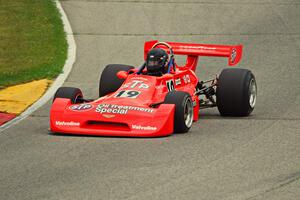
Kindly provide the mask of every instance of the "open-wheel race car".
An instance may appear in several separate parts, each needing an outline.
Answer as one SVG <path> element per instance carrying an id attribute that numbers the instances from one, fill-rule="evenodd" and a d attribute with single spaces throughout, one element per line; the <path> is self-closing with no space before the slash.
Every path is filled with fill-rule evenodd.
<path id="1" fill-rule="evenodd" d="M 147 41 L 144 46 L 144 63 L 138 68 L 129 65 L 113 64 L 107 65 L 101 74 L 99 86 L 99 98 L 94 100 L 86 99 L 80 89 L 69 87 L 60 87 L 55 94 L 50 113 L 50 131 L 57 133 L 106 136 L 147 137 L 165 136 L 175 133 L 183 133 L 188 132 L 194 122 L 199 119 L 199 109 L 217 107 L 222 116 L 248 116 L 256 106 L 257 88 L 255 78 L 250 70 L 235 68 L 225 68 L 218 76 L 206 81 L 200 81 L 195 73 L 199 56 L 210 56 L 227 57 L 229 66 L 235 65 L 241 60 L 242 52 L 242 45 L 211 45 L 169 42 Z M 185 66 L 177 65 L 174 55 L 187 55 Z"/>

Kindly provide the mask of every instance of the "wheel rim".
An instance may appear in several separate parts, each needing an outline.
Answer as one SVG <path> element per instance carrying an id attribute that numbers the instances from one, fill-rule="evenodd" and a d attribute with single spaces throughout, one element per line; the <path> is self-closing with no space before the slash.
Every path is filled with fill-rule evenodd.
<path id="1" fill-rule="evenodd" d="M 186 98 L 184 109 L 184 115 L 185 125 L 189 128 L 191 127 L 193 120 L 193 108 L 192 103 L 189 97 L 187 100 Z"/>
<path id="2" fill-rule="evenodd" d="M 250 93 L 249 104 L 251 108 L 254 108 L 256 103 L 257 93 L 257 88 L 256 83 L 254 79 L 251 79 L 249 87 Z"/>

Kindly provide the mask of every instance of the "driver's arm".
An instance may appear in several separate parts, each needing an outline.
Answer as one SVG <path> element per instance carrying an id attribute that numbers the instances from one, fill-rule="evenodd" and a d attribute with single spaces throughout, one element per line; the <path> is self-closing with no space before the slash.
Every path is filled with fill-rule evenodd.
<path id="1" fill-rule="evenodd" d="M 146 66 L 146 62 L 144 62 L 139 68 L 137 72 L 137 74 L 141 74 L 145 68 Z"/>

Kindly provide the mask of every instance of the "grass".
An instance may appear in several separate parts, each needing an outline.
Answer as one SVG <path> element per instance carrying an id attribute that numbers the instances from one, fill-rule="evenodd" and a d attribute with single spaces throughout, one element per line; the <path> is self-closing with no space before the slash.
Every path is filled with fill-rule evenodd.
<path id="1" fill-rule="evenodd" d="M 67 55 L 67 42 L 59 12 L 53 0 L 0 0 L 0 87 L 4 87 L 17 84 L 45 78 L 49 79 L 53 79 L 62 71 Z"/>

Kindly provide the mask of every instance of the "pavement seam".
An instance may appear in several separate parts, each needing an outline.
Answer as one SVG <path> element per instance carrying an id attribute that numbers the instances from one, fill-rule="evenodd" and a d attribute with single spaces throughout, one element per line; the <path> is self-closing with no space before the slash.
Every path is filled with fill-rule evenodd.
<path id="1" fill-rule="evenodd" d="M 139 33 L 123 34 L 113 33 L 80 33 L 74 32 L 73 35 L 76 36 L 118 36 L 116 37 L 123 36 L 132 36 L 136 37 L 137 36 L 143 36 L 141 37 L 148 36 L 270 36 L 268 35 L 277 36 L 284 36 L 288 35 L 293 36 L 300 36 L 300 33 L 252 33 L 254 34 L 248 33 L 239 33 L 235 34 L 227 33 L 223 33 L 219 34 L 215 33 L 200 33 L 180 34 L 174 34 L 170 33 L 166 34 L 158 33 L 149 34 Z"/>
<path id="2" fill-rule="evenodd" d="M 300 180 L 300 177 L 299 172 L 297 175 L 293 177 L 283 181 L 278 185 L 276 185 L 273 187 L 264 191 L 263 191 L 260 193 L 246 199 L 244 200 L 248 200 L 257 199 L 255 198 L 260 197 L 271 192 L 275 191 L 279 189 L 287 186 L 294 183 L 295 182 Z"/>
<path id="3" fill-rule="evenodd" d="M 60 0 L 55 0 L 56 5 L 61 15 L 61 17 L 66 35 L 68 46 L 68 55 L 67 59 L 63 68 L 63 72 L 59 75 L 50 87 L 42 97 L 37 101 L 29 107 L 21 114 L 17 117 L 1 126 L 0 127 L 0 133 L 15 124 L 26 118 L 32 113 L 45 104 L 50 100 L 57 89 L 61 86 L 62 86 L 65 81 L 69 75 L 74 64 L 76 59 L 76 45 L 71 26 L 66 14 L 61 5 L 59 1 Z"/>
<path id="4" fill-rule="evenodd" d="M 299 5 L 300 3 L 296 1 L 292 2 L 271 2 L 267 1 L 263 2 L 244 2 L 230 1 L 232 2 L 224 1 L 219 1 L 215 2 L 205 1 L 200 2 L 198 1 L 176 1 L 178 2 L 170 1 L 150 1 L 152 0 L 145 1 L 141 1 L 135 0 L 131 1 L 111 0 L 104 0 L 100 1 L 94 0 L 88 0 L 87 3 L 124 3 L 129 4 L 127 3 L 136 4 L 218 4 L 231 5 L 231 4 L 250 5 L 268 5 L 272 4 L 277 5 Z M 60 1 L 67 2 L 81 2 L 83 1 L 77 0 L 62 0 Z"/>

